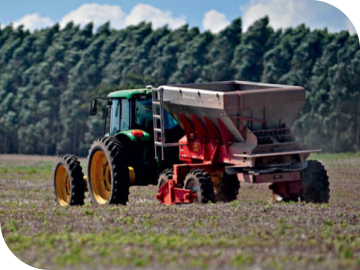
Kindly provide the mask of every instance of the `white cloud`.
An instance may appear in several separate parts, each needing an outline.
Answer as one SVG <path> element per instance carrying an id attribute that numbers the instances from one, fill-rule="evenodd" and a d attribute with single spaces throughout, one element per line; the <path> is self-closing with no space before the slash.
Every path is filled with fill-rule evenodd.
<path id="1" fill-rule="evenodd" d="M 299 1 L 293 0 L 250 0 L 250 5 L 240 7 L 240 9 L 243 13 L 243 27 L 245 31 L 255 21 L 267 15 L 269 16 L 271 25 L 274 29 L 290 27 L 295 27 L 303 23 L 304 23 L 309 27 L 313 29 L 322 29 L 326 27 L 332 32 L 347 29 L 347 26 L 342 19 L 338 19 L 344 16 L 340 11 L 332 6 L 325 3 L 312 0 L 303 0 Z"/>
<path id="2" fill-rule="evenodd" d="M 29 30 L 32 31 L 36 29 L 39 29 L 48 27 L 54 25 L 54 22 L 48 17 L 39 17 L 41 16 L 37 13 L 33 13 L 35 14 L 28 14 L 23 17 L 19 20 L 13 23 L 14 28 L 16 28 L 21 25 L 24 25 L 24 28 Z"/>
<path id="3" fill-rule="evenodd" d="M 203 26 L 205 30 L 209 30 L 214 33 L 217 33 L 224 29 L 225 27 L 229 25 L 230 22 L 227 19 L 225 15 L 225 14 L 219 12 L 213 9 L 214 10 L 207 11 L 204 16 L 203 21 Z"/>
<path id="4" fill-rule="evenodd" d="M 69 22 L 72 21 L 76 24 L 81 24 L 79 25 L 84 26 L 90 22 L 94 22 L 94 27 L 96 28 L 105 23 L 110 21 L 112 27 L 118 29 L 123 28 L 124 26 L 125 14 L 122 10 L 120 6 L 112 5 L 101 5 L 95 3 L 91 4 L 85 4 L 67 14 L 62 18 L 60 22 L 60 26 L 63 27 Z"/>
<path id="5" fill-rule="evenodd" d="M 150 5 L 142 4 L 138 4 L 131 10 L 130 14 L 126 17 L 125 22 L 125 26 L 132 25 L 136 25 L 143 21 L 150 22 L 152 23 L 153 28 L 158 28 L 167 24 L 170 28 L 174 29 L 186 24 L 186 17 L 183 15 L 177 18 L 173 17 L 171 11 L 163 11 L 154 7 Z"/>
<path id="6" fill-rule="evenodd" d="M 110 21 L 112 28 L 121 29 L 129 25 L 135 25 L 144 21 L 152 23 L 153 28 L 158 28 L 167 24 L 172 30 L 186 24 L 186 17 L 183 15 L 178 17 L 174 17 L 171 11 L 163 11 L 150 5 L 143 4 L 139 4 L 133 7 L 133 8 L 129 14 L 125 14 L 119 5 L 102 5 L 95 3 L 90 4 L 85 4 L 71 11 L 62 18 L 59 23 L 62 28 L 71 21 L 82 27 L 93 21 L 95 29 L 106 22 Z M 41 18 L 36 12 L 35 14 L 27 15 L 14 23 L 16 27 L 21 24 L 24 24 L 26 28 L 31 30 L 43 28 L 54 24 L 49 17 Z"/>

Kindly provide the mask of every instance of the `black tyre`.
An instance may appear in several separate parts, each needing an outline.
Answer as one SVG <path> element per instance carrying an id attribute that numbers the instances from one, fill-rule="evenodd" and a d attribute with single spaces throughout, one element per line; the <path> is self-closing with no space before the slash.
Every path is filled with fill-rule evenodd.
<path id="1" fill-rule="evenodd" d="M 90 195 L 93 204 L 98 205 L 121 204 L 126 204 L 128 200 L 130 181 L 126 155 L 122 145 L 117 139 L 110 137 L 101 137 L 93 143 L 89 151 L 87 172 L 88 176 L 87 178 Z"/>
<path id="2" fill-rule="evenodd" d="M 293 183 L 291 182 L 272 183 L 269 187 L 272 191 L 272 196 L 273 202 L 296 202 L 300 200 L 309 203 L 329 203 L 330 193 L 329 182 L 328 178 L 327 173 L 323 165 L 319 161 L 309 160 L 308 163 L 308 167 L 303 171 L 303 175 L 301 180 L 296 183 L 300 185 L 301 189 L 300 194 L 287 194 L 285 191 L 285 194 L 280 193 L 281 190 L 287 189 L 286 185 L 290 185 Z"/>
<path id="3" fill-rule="evenodd" d="M 84 175 L 80 163 L 76 157 L 72 155 L 63 155 L 59 156 L 54 165 L 54 185 L 55 201 L 60 205 L 66 207 L 66 206 L 83 205 L 85 196 L 85 186 Z"/>
<path id="4" fill-rule="evenodd" d="M 239 193 L 240 185 L 240 183 L 237 177 L 237 175 L 230 175 L 224 172 L 222 180 L 219 189 L 216 194 L 215 197 L 215 201 L 218 202 L 230 202 L 236 200 Z"/>
<path id="5" fill-rule="evenodd" d="M 158 183 L 157 186 L 159 190 L 168 180 L 172 180 L 173 175 L 174 173 L 173 174 L 173 169 L 165 169 L 159 176 L 158 181 Z"/>
<path id="6" fill-rule="evenodd" d="M 300 199 L 308 203 L 328 203 L 330 198 L 330 184 L 328 178 L 327 172 L 322 164 L 319 161 L 311 160 L 308 162 L 308 166 L 303 172 L 303 177 L 301 180 L 303 183 L 303 189 L 301 194 Z"/>
<path id="7" fill-rule="evenodd" d="M 215 201 L 215 197 L 214 193 L 213 184 L 209 175 L 205 170 L 198 169 L 194 169 L 189 172 L 185 178 L 184 183 L 184 188 L 190 190 L 195 193 L 197 194 L 197 202 L 200 203 L 204 203 L 213 202 Z"/>

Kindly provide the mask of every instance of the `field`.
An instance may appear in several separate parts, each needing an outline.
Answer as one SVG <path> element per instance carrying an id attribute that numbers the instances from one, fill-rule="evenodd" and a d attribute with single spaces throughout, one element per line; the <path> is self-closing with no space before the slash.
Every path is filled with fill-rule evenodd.
<path id="1" fill-rule="evenodd" d="M 340 154 L 338 155 L 316 155 L 311 158 L 321 160 L 328 170 L 331 186 L 331 199 L 329 204 L 318 205 L 299 203 L 289 203 L 271 204 L 268 185 L 242 185 L 237 201 L 230 203 L 222 203 L 203 205 L 198 204 L 174 206 L 161 205 L 155 200 L 156 186 L 131 187 L 130 201 L 127 206 L 95 207 L 87 200 L 84 207 L 61 208 L 54 203 L 52 176 L 52 164 L 55 158 L 34 156 L 0 155 L 0 223 L 5 240 L 12 252 L 21 260 L 29 265 L 43 269 L 230 269 L 360 269 L 360 154 Z M 85 160 L 80 161 L 85 165 Z"/>

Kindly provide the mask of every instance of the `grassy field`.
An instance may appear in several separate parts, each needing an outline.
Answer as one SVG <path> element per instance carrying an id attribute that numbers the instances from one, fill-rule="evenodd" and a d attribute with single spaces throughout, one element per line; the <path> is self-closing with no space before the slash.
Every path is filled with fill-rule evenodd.
<path id="1" fill-rule="evenodd" d="M 111 207 L 94 207 L 87 201 L 84 207 L 61 208 L 54 203 L 52 176 L 52 164 L 55 157 L 23 156 L 0 155 L 0 222 L 5 240 L 12 252 L 22 261 L 32 266 L 45 269 L 239 269 L 360 269 L 360 154 L 342 154 L 340 155 L 316 155 L 311 157 L 323 162 L 328 170 L 331 186 L 331 198 L 329 204 L 321 205 L 298 203 L 271 204 L 268 185 L 242 185 L 237 201 L 228 204 L 223 203 L 203 205 L 198 204 L 174 206 L 162 206 L 154 199 L 157 189 L 153 186 L 131 188 L 130 200 L 127 206 Z"/>

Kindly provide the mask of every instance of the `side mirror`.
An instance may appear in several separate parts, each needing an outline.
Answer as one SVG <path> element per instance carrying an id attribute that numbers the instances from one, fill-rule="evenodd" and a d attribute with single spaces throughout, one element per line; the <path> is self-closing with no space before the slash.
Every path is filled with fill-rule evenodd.
<path id="1" fill-rule="evenodd" d="M 98 99 L 94 98 L 91 100 L 90 109 L 90 115 L 92 116 L 96 115 L 97 111 L 97 100 Z"/>

